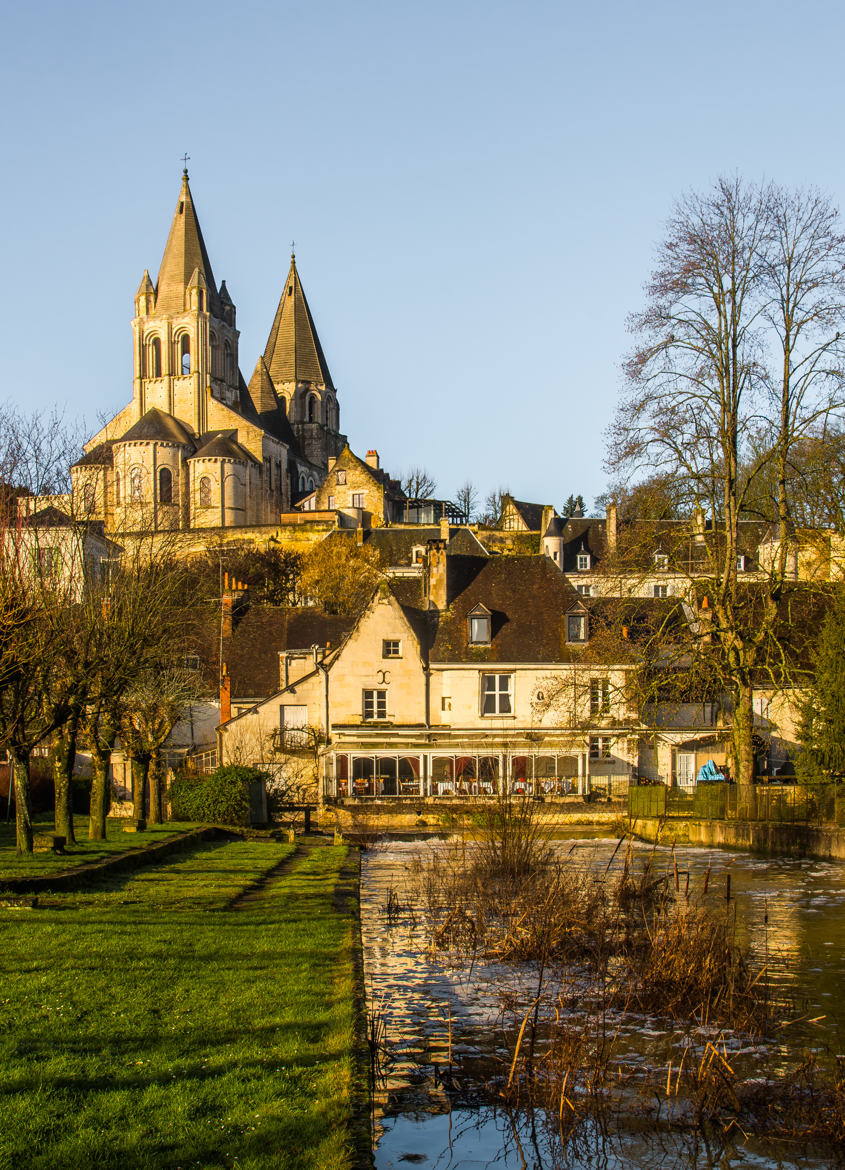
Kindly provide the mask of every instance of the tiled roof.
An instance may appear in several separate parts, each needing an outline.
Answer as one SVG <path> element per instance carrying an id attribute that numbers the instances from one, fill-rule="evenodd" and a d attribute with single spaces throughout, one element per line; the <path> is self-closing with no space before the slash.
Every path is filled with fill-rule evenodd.
<path id="1" fill-rule="evenodd" d="M 73 467 L 92 466 L 113 466 L 113 444 L 110 440 L 99 444 L 90 451 L 84 455 L 72 465 Z"/>
<path id="2" fill-rule="evenodd" d="M 189 459 L 229 459 L 241 462 L 254 463 L 258 462 L 252 454 L 237 441 L 235 431 L 212 433 L 202 436 L 199 449 Z"/>
<path id="3" fill-rule="evenodd" d="M 198 270 L 204 278 L 207 286 L 209 311 L 219 317 L 222 312 L 210 262 L 194 206 L 187 175 L 185 170 L 179 198 L 159 271 L 156 289 L 156 313 L 182 313 L 185 308 L 185 293 L 194 272 Z"/>
<path id="4" fill-rule="evenodd" d="M 334 388 L 297 270 L 294 256 L 292 256 L 290 268 L 264 352 L 264 359 L 275 387 L 286 383 L 306 381 Z"/>
<path id="5" fill-rule="evenodd" d="M 173 416 L 153 406 L 127 432 L 115 442 L 119 443 L 137 441 L 164 441 L 192 447 L 196 446 L 194 436 L 183 423 Z"/>

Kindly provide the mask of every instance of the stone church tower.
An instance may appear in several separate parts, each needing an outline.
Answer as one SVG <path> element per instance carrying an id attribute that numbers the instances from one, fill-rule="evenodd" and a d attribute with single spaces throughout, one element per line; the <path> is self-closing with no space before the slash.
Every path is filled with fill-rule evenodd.
<path id="1" fill-rule="evenodd" d="M 104 522 L 108 531 L 226 528 L 278 524 L 281 513 L 319 486 L 327 471 L 329 458 L 343 450 L 336 394 L 293 259 L 264 356 L 259 357 L 248 386 L 240 371 L 236 309 L 224 282 L 217 286 L 192 198 L 186 170 L 155 286 L 146 270 L 135 297 L 132 401 L 85 445 L 86 454 L 71 468 L 76 512 Z"/>

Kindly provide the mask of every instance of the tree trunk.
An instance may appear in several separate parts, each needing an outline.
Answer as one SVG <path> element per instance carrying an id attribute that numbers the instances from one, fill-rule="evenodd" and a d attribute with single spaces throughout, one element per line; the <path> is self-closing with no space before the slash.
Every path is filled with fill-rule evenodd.
<path id="1" fill-rule="evenodd" d="M 146 753 L 134 753 L 131 758 L 133 812 L 137 828 L 142 831 L 146 826 L 146 795 L 148 776 L 150 772 L 150 756 Z M 151 795 L 151 812 L 152 810 L 152 793 Z"/>
<path id="2" fill-rule="evenodd" d="M 151 824 L 162 824 L 162 799 L 161 766 L 159 753 L 156 749 L 152 754 L 149 763 L 150 807 L 150 815 L 149 819 Z"/>
<path id="3" fill-rule="evenodd" d="M 91 740 L 93 778 L 92 782 L 89 824 L 89 840 L 106 840 L 106 820 L 110 805 L 110 767 L 112 751 L 116 737 L 116 729 L 106 724 L 99 732 L 92 735 Z"/>
<path id="4" fill-rule="evenodd" d="M 56 835 L 64 836 L 68 844 L 76 844 L 71 797 L 71 782 L 76 756 L 77 721 L 73 719 L 59 730 L 53 754 L 53 771 L 55 800 L 54 827 Z"/>
<path id="5" fill-rule="evenodd" d="M 16 853 L 33 853 L 33 833 L 30 788 L 30 766 L 29 749 L 17 746 L 10 748 L 14 781 L 16 816 Z"/>
<path id="6" fill-rule="evenodd" d="M 736 684 L 734 696 L 734 708 L 732 730 L 732 748 L 734 760 L 734 778 L 738 784 L 752 784 L 754 779 L 753 722 L 753 690 L 750 681 L 742 680 Z"/>

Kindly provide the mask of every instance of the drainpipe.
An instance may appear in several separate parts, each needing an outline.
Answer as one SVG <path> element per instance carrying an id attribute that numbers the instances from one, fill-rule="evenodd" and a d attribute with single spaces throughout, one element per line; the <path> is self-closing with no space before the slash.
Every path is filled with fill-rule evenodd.
<path id="1" fill-rule="evenodd" d="M 331 741 L 329 715 L 329 678 L 328 671 L 322 660 L 318 659 L 319 647 L 315 644 L 312 648 L 314 667 L 322 673 L 324 681 L 324 712 L 326 747 Z M 319 820 L 322 811 L 324 799 L 324 780 L 322 775 L 318 775 L 317 796 L 317 811 Z"/>

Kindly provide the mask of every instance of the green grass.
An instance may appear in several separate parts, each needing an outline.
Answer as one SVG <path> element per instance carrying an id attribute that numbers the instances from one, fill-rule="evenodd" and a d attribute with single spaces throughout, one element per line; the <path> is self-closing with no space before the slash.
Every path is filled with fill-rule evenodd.
<path id="1" fill-rule="evenodd" d="M 294 847 L 271 842 L 204 843 L 189 854 L 79 893 L 42 896 L 38 910 L 0 910 L 0 1168 L 112 1168 L 240 1167 L 325 1168 L 348 1168 L 351 1056 L 354 1014 L 353 914 L 334 905 L 333 896 L 346 847 L 319 845 L 293 856 L 285 873 L 239 910 L 227 909 L 230 899 L 292 853 Z"/>
<path id="2" fill-rule="evenodd" d="M 63 856 L 47 851 L 24 855 L 16 855 L 15 828 L 14 820 L 0 823 L 0 888 L 4 879 L 9 879 L 55 873 L 160 841 L 166 836 L 193 828 L 194 824 L 173 822 L 149 827 L 141 833 L 124 832 L 124 825 L 131 823 L 123 818 L 107 819 L 107 839 L 102 841 L 88 841 L 88 816 L 75 816 L 73 821 L 78 844 L 67 846 Z M 52 813 L 35 818 L 34 827 L 36 834 L 53 833 Z"/>

